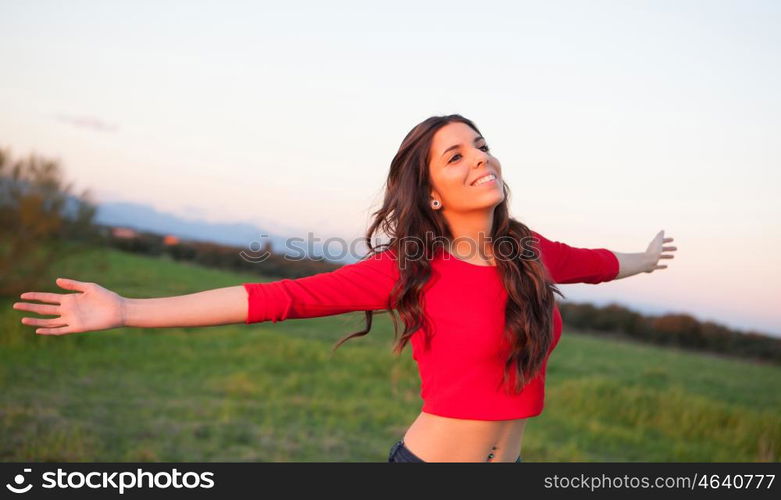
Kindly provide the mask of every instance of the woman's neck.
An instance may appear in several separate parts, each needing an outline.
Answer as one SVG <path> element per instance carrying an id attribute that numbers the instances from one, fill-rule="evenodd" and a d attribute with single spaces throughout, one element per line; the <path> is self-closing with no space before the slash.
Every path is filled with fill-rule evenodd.
<path id="1" fill-rule="evenodd" d="M 443 214 L 447 221 L 453 239 L 450 243 L 450 251 L 464 260 L 475 262 L 491 262 L 493 256 L 491 236 L 493 217 L 493 209 L 489 211 L 478 211 L 452 214 L 447 212 Z"/>

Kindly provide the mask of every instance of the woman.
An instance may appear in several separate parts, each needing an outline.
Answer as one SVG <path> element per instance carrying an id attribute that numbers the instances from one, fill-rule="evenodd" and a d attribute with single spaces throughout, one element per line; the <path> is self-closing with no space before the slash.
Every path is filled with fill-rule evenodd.
<path id="1" fill-rule="evenodd" d="M 546 362 L 561 335 L 561 318 L 553 296 L 557 283 L 599 283 L 668 267 L 657 263 L 677 248 L 662 245 L 673 240 L 660 231 L 643 253 L 624 253 L 573 247 L 549 240 L 508 215 L 509 189 L 502 179 L 501 167 L 474 123 L 458 114 L 427 118 L 408 133 L 391 163 L 384 200 L 365 236 L 371 257 L 328 273 L 267 283 L 250 283 L 168 298 L 127 299 L 96 284 L 58 278 L 57 285 L 78 294 L 27 292 L 20 297 L 49 304 L 16 303 L 13 308 L 58 317 L 49 319 L 23 318 L 22 323 L 37 327 L 37 334 L 58 335 L 122 327 L 176 327 L 250 323 L 331 315 L 366 310 L 366 328 L 339 340 L 335 348 L 348 339 L 369 333 L 373 311 L 389 310 L 396 328 L 395 352 L 399 355 L 409 341 L 421 374 L 423 409 L 402 438 L 390 448 L 389 462 L 519 462 L 525 419 L 542 413 Z M 381 231 L 391 237 L 384 250 L 371 245 L 372 235 Z"/>

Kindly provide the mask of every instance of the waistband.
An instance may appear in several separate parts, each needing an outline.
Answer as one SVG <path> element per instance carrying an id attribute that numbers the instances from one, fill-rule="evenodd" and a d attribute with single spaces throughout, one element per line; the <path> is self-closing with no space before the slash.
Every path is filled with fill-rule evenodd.
<path id="1" fill-rule="evenodd" d="M 394 454 L 398 454 L 411 461 L 424 463 L 426 462 L 413 453 L 405 444 L 403 440 L 398 440 L 400 441 L 395 442 L 390 451 L 389 456 L 393 456 Z M 521 454 L 516 458 L 515 463 L 521 463 L 522 459 Z"/>

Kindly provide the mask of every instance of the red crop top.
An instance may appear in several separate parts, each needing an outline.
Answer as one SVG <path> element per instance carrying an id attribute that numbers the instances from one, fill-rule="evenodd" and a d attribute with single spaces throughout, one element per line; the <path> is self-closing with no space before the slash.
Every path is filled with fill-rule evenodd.
<path id="1" fill-rule="evenodd" d="M 472 264 L 441 250 L 431 261 L 432 275 L 423 290 L 424 310 L 433 329 L 427 350 L 422 329 L 414 333 L 410 340 L 414 359 L 417 363 L 421 382 L 422 411 L 451 418 L 487 420 L 504 420 L 538 416 L 543 410 L 546 363 L 561 335 L 562 323 L 558 306 L 553 311 L 553 341 L 539 373 L 525 385 L 520 393 L 513 395 L 499 388 L 502 379 L 507 346 L 503 336 L 507 295 L 496 267 Z M 364 310 L 388 310 L 391 289 L 399 276 L 394 250 L 388 249 L 356 263 L 345 265 L 336 270 L 296 279 L 286 279 L 265 283 L 242 283 L 249 294 L 247 323 L 326 316 Z M 538 247 L 545 267 L 553 281 L 560 284 L 577 283 L 595 284 L 615 279 L 619 270 L 618 260 L 611 250 L 579 248 L 547 239 L 532 230 L 532 235 L 540 240 Z"/>

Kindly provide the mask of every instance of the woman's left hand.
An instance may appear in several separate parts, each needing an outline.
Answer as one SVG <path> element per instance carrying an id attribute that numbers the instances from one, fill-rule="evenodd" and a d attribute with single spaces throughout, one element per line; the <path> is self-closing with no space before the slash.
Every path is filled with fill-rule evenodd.
<path id="1" fill-rule="evenodd" d="M 650 243 L 646 251 L 646 255 L 648 256 L 648 269 L 643 272 L 650 273 L 657 269 L 664 269 L 668 267 L 667 265 L 659 265 L 658 263 L 660 259 L 671 259 L 675 256 L 664 252 L 673 252 L 678 249 L 674 246 L 662 246 L 666 243 L 672 242 L 674 238 L 670 237 L 666 238 L 664 236 L 664 230 L 661 230 Z"/>

